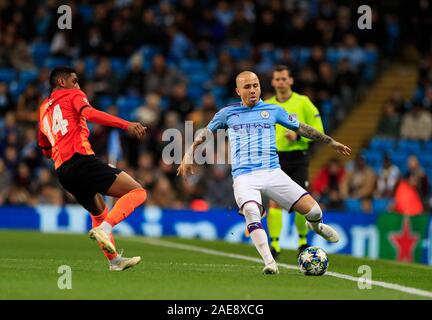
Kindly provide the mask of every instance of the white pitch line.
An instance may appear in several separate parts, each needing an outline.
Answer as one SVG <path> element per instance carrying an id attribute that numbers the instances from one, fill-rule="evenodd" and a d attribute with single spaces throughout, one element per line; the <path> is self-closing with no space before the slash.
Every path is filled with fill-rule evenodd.
<path id="1" fill-rule="evenodd" d="M 196 252 L 219 256 L 254 262 L 262 264 L 263 262 L 261 259 L 243 255 L 225 252 L 191 245 L 175 243 L 164 240 L 160 240 L 155 238 L 144 238 L 142 239 L 126 239 L 129 241 L 143 242 L 147 244 L 164 247 Z M 420 289 L 404 286 L 397 284 L 371 280 L 367 282 L 373 285 L 393 290 L 415 295 L 430 298 L 432 298 L 432 292 Z M 335 272 L 326 272 L 325 275 L 356 282 L 363 281 L 365 280 L 361 278 Z M 298 270 L 297 266 L 283 263 L 278 263 L 278 266 L 293 270 Z"/>

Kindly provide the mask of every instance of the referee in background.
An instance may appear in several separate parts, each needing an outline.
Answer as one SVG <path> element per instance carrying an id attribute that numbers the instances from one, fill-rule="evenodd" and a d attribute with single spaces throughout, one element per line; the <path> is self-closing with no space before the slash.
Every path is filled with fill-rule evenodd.
<path id="1" fill-rule="evenodd" d="M 292 91 L 291 87 L 294 81 L 287 66 L 283 65 L 279 65 L 274 68 L 272 76 L 272 86 L 277 94 L 265 102 L 279 105 L 299 121 L 309 125 L 323 133 L 323 126 L 319 112 L 307 96 L 301 95 Z M 309 185 L 308 169 L 309 165 L 309 156 L 308 154 L 310 139 L 305 138 L 298 135 L 295 132 L 276 124 L 276 143 L 281 169 L 297 183 L 308 191 Z M 270 201 L 270 207 L 267 220 L 269 233 L 271 240 L 271 248 L 272 254 L 275 259 L 280 255 L 280 248 L 279 239 L 282 227 L 282 210 L 274 201 Z M 295 222 L 299 237 L 299 241 L 298 254 L 308 247 L 307 240 L 308 231 L 305 218 L 300 214 L 295 212 Z"/>

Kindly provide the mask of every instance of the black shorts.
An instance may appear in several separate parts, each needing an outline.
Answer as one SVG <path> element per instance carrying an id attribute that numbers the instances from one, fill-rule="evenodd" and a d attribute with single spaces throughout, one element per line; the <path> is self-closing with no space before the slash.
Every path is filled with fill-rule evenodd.
<path id="1" fill-rule="evenodd" d="M 309 186 L 309 176 L 308 172 L 309 162 L 309 158 L 308 151 L 292 151 L 290 152 L 278 152 L 279 160 L 282 170 L 294 181 L 302 187 L 307 190 Z"/>
<path id="2" fill-rule="evenodd" d="M 98 158 L 93 155 L 83 155 L 76 152 L 72 157 L 60 166 L 56 171 L 57 175 L 62 186 L 75 197 L 80 204 L 86 204 L 92 201 L 97 193 L 106 194 L 118 175 L 122 171 L 119 169 L 111 166 L 103 162 Z"/>

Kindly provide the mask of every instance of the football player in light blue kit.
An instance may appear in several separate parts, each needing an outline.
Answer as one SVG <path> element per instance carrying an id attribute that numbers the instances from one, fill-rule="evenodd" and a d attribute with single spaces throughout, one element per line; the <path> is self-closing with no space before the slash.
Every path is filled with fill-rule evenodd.
<path id="1" fill-rule="evenodd" d="M 193 158 L 196 147 L 208 139 L 219 129 L 228 129 L 228 135 L 230 144 L 234 194 L 241 213 L 245 218 L 248 231 L 254 244 L 264 261 L 265 266 L 263 270 L 263 274 L 277 274 L 279 271 L 270 251 L 267 235 L 261 223 L 261 219 L 265 212 L 260 194 L 264 194 L 290 212 L 294 210 L 304 215 L 307 221 L 308 228 L 312 230 L 330 242 L 337 242 L 340 238 L 335 230 L 322 222 L 322 212 L 318 204 L 307 192 L 280 169 L 275 140 L 275 123 L 280 124 L 307 138 L 323 142 L 327 144 L 343 155 L 350 155 L 350 148 L 336 141 L 330 137 L 305 124 L 299 122 L 292 117 L 280 106 L 263 102 L 260 98 L 261 91 L 258 77 L 253 72 L 245 71 L 239 74 L 236 79 L 236 91 L 242 100 L 237 103 L 231 104 L 220 110 L 208 125 L 196 138 L 190 149 L 186 152 L 178 170 L 178 175 L 184 175 L 193 174 Z"/>

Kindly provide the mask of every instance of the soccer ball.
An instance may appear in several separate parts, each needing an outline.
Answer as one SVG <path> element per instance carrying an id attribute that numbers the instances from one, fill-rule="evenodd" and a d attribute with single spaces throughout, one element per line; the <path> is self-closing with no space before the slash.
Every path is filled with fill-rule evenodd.
<path id="1" fill-rule="evenodd" d="M 326 252 L 322 249 L 318 247 L 309 247 L 300 253 L 298 260 L 298 265 L 299 271 L 306 275 L 313 275 L 318 276 L 322 275 L 327 271 L 329 262 Z"/>

